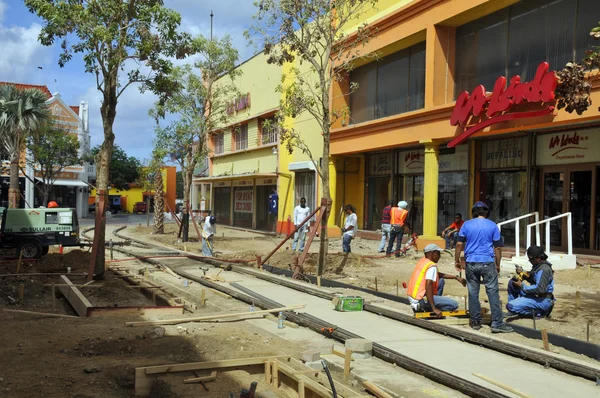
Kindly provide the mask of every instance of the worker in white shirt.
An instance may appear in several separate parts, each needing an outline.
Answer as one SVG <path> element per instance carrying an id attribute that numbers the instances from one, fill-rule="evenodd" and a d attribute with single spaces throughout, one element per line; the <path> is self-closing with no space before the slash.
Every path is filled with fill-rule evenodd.
<path id="1" fill-rule="evenodd" d="M 309 216 L 310 212 L 310 208 L 306 204 L 306 200 L 303 196 L 300 200 L 300 205 L 296 206 L 294 210 L 294 224 L 296 228 Z M 306 222 L 294 235 L 294 240 L 292 246 L 292 250 L 295 251 L 298 245 L 298 241 L 300 241 L 299 251 L 303 252 L 305 244 L 305 237 L 308 227 L 309 222 Z"/>
<path id="2" fill-rule="evenodd" d="M 202 248 L 202 252 L 204 256 L 213 257 L 213 244 L 214 236 L 216 233 L 216 218 L 213 216 L 207 216 L 204 221 L 202 236 L 203 236 Z"/>

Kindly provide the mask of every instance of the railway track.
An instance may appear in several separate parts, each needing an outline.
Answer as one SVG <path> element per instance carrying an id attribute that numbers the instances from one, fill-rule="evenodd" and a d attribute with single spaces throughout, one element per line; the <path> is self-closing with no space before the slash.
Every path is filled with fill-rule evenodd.
<path id="1" fill-rule="evenodd" d="M 332 311 L 329 302 L 334 295 L 331 291 L 240 265 L 243 261 L 224 261 L 192 255 L 119 234 L 122 228 L 114 232 L 117 238 L 131 241 L 145 251 L 113 248 L 130 257 L 134 257 L 159 267 L 167 267 L 180 276 L 229 295 L 243 302 L 265 309 L 271 309 L 299 302 L 308 303 L 305 313 L 285 313 L 286 317 L 292 321 L 341 342 L 349 338 L 362 337 L 374 341 L 373 355 L 473 397 L 546 397 L 561 396 L 578 390 L 578 396 L 595 396 L 600 394 L 600 387 L 596 387 L 600 371 L 600 367 L 594 366 L 492 338 L 428 321 L 419 320 L 381 305 L 366 304 L 364 313 L 345 314 Z M 227 264 L 240 282 L 231 284 L 212 281 L 204 278 L 198 263 L 219 266 Z M 500 388 L 473 376 L 473 372 L 484 373 L 501 381 L 501 385 L 515 387 L 511 390 Z M 149 251 L 159 252 L 164 255 L 157 259 L 147 255 Z M 363 317 L 362 327 L 347 319 Z M 397 335 L 418 335 L 417 339 L 409 337 L 393 341 Z M 377 324 L 385 328 L 378 333 L 368 326 Z M 414 346 L 419 346 L 420 351 L 415 351 Z"/>

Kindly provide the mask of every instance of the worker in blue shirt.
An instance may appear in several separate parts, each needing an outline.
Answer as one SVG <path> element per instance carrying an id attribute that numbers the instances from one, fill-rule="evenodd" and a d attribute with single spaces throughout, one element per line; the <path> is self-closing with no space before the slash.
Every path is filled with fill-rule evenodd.
<path id="1" fill-rule="evenodd" d="M 523 275 L 523 280 L 528 281 L 527 285 L 517 278 L 510 279 L 508 286 L 508 302 L 506 306 L 508 310 L 507 316 L 521 315 L 528 316 L 532 316 L 532 312 L 535 317 L 549 316 L 554 306 L 554 282 L 552 265 L 547 261 L 548 257 L 541 246 L 532 246 L 527 249 L 527 256 L 533 267 L 530 272 Z"/>

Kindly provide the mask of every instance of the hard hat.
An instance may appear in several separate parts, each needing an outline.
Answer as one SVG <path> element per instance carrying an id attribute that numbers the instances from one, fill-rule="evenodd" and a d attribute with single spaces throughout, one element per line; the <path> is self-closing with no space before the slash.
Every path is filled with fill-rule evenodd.
<path id="1" fill-rule="evenodd" d="M 406 201 L 399 201 L 398 203 L 398 207 L 404 209 L 406 209 L 408 205 Z"/>
<path id="2" fill-rule="evenodd" d="M 47 207 L 50 208 L 58 208 L 59 206 L 55 201 L 51 201 L 49 202 Z"/>

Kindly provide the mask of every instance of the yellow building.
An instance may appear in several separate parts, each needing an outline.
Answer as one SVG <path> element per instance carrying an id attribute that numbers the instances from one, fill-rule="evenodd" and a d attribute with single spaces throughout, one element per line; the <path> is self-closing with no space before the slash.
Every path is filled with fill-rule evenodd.
<path id="1" fill-rule="evenodd" d="M 413 1 L 379 0 L 376 10 L 364 14 L 361 22 L 369 22 L 377 34 L 361 49 L 366 53 L 378 51 L 382 58 L 356 67 L 347 80 L 333 86 L 334 108 L 350 107 L 350 117 L 338 123 L 332 131 L 331 152 L 335 157 L 338 174 L 336 196 L 357 205 L 360 229 L 374 231 L 380 228 L 382 208 L 387 200 L 405 200 L 409 203 L 411 228 L 422 236 L 421 241 L 442 243 L 439 233 L 453 221 L 455 212 L 469 219 L 472 204 L 479 200 L 487 202 L 493 221 L 500 222 L 537 211 L 541 219 L 571 213 L 570 226 L 565 216 L 548 225 L 552 249 L 567 251 L 567 232 L 573 230 L 573 251 L 597 254 L 600 249 L 600 152 L 600 112 L 595 104 L 581 116 L 554 109 L 553 71 L 562 69 L 568 61 L 583 59 L 586 48 L 595 43 L 588 33 L 599 20 L 596 2 L 585 0 L 483 0 Z M 523 224 L 510 223 L 502 227 L 503 236 L 509 244 L 526 235 Z M 518 106 L 502 100 L 505 88 L 516 89 L 516 76 L 520 76 L 520 84 L 529 84 L 531 91 L 515 89 L 512 99 Z M 593 84 L 592 93 L 593 104 L 600 102 L 600 86 Z M 346 96 L 351 81 L 359 84 L 358 90 Z"/>
<path id="2" fill-rule="evenodd" d="M 306 198 L 308 206 L 313 210 L 320 201 L 318 176 L 314 164 L 300 150 L 290 154 L 280 144 L 277 129 L 265 127 L 265 122 L 273 118 L 279 107 L 280 95 L 276 90 L 284 74 L 289 75 L 290 65 L 279 66 L 266 63 L 267 57 L 261 53 L 240 64 L 241 75 L 234 80 L 241 96 L 231 100 L 228 112 L 231 118 L 226 125 L 211 134 L 208 146 L 210 150 L 209 161 L 210 177 L 195 177 L 192 192 L 192 203 L 195 210 L 207 210 L 216 216 L 219 223 L 243 228 L 285 233 L 293 229 L 292 217 L 294 208 L 302 196 Z M 320 129 L 314 119 L 304 114 L 289 122 L 289 127 L 294 127 L 309 145 L 317 160 L 322 155 Z M 269 214 L 269 197 L 275 191 L 279 196 L 277 216 Z M 305 71 L 305 66 L 299 66 L 301 71 Z"/>

